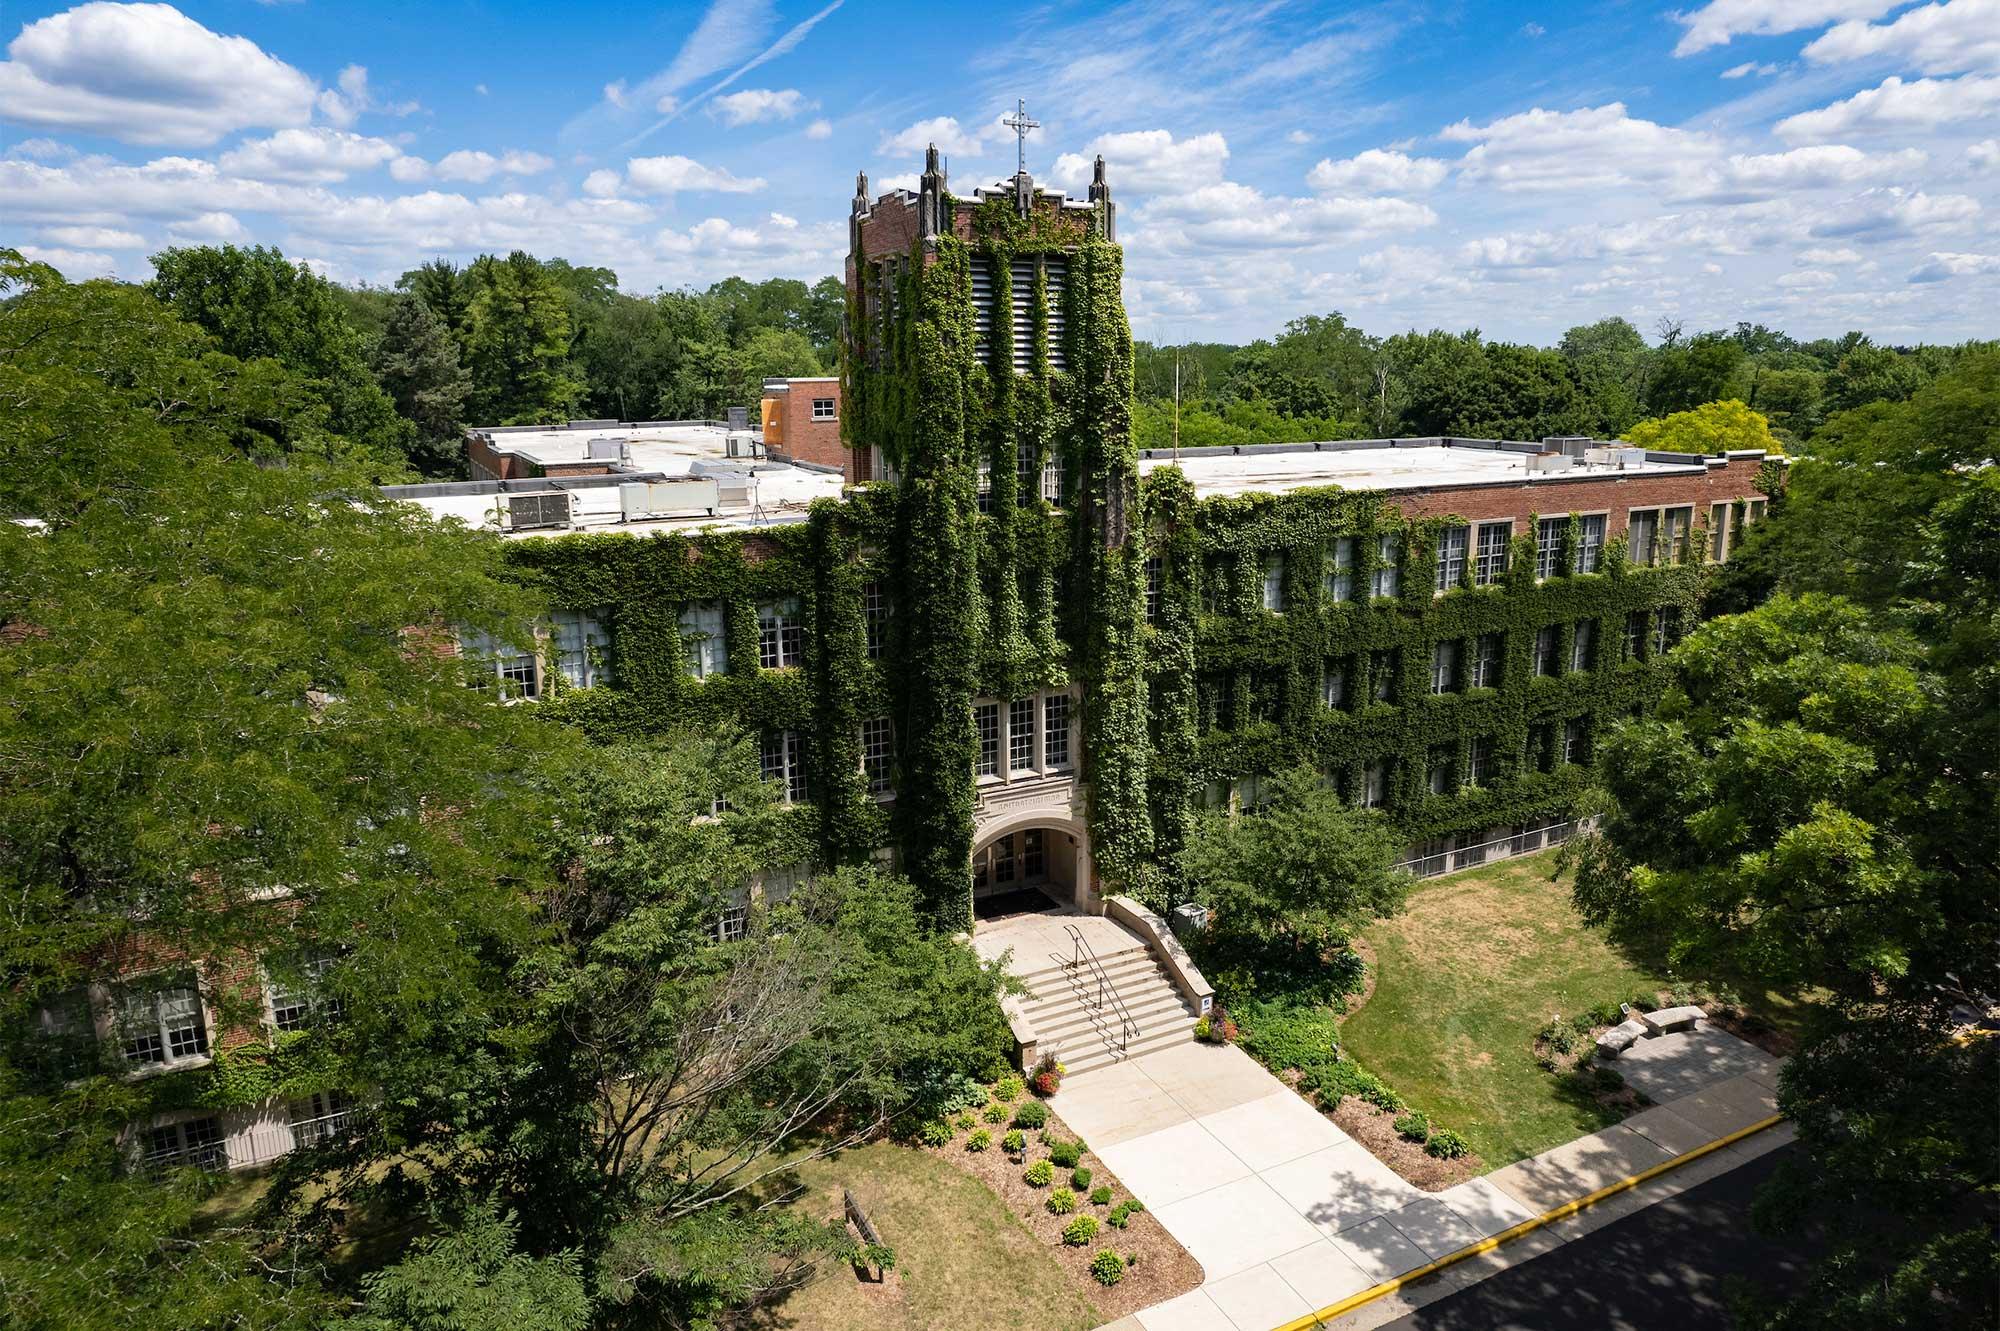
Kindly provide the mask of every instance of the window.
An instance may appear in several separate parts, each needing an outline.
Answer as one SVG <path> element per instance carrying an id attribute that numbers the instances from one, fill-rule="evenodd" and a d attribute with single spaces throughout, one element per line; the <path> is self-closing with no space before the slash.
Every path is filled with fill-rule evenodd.
<path id="1" fill-rule="evenodd" d="M 1540 518 L 1537 525 L 1536 573 L 1537 579 L 1545 579 L 1555 576 L 1558 570 L 1562 538 L 1568 523 L 1568 518 Z"/>
<path id="2" fill-rule="evenodd" d="M 1220 558 L 1213 558 L 1204 563 L 1201 590 L 1203 612 L 1210 614 L 1226 613 L 1228 606 L 1228 572 L 1226 563 Z"/>
<path id="3" fill-rule="evenodd" d="M 1575 572 L 1581 574 L 1595 573 L 1600 569 L 1602 551 L 1605 540 L 1607 517 L 1602 514 L 1582 516 L 1579 521 L 1579 539 L 1575 557 Z"/>
<path id="4" fill-rule="evenodd" d="M 1471 741 L 1468 750 L 1467 776 L 1468 784 L 1475 787 L 1484 785 L 1494 777 L 1494 740 L 1490 737 L 1477 737 Z"/>
<path id="5" fill-rule="evenodd" d="M 816 421 L 832 421 L 836 419 L 836 399 L 829 397 L 811 399 L 811 420 Z"/>
<path id="6" fill-rule="evenodd" d="M 1396 533 L 1382 533 L 1377 536 L 1376 553 L 1376 566 L 1373 573 L 1371 593 L 1374 598 L 1394 598 L 1400 594 L 1400 574 L 1401 536 Z"/>
<path id="7" fill-rule="evenodd" d="M 227 1159 L 222 1128 L 218 1117 L 211 1115 L 150 1128 L 144 1133 L 141 1149 L 141 1166 L 151 1171 L 183 1166 L 218 1171 L 226 1167 Z"/>
<path id="8" fill-rule="evenodd" d="M 1662 655 L 1678 644 L 1682 637 L 1680 608 L 1676 606 L 1662 607 L 1654 619 L 1653 655 Z"/>
<path id="9" fill-rule="evenodd" d="M 1749 498 L 1745 502 L 1743 526 L 1747 527 L 1761 520 L 1766 512 L 1767 500 L 1763 498 Z"/>
<path id="10" fill-rule="evenodd" d="M 1658 563 L 1677 564 L 1687 562 L 1690 553 L 1688 547 L 1694 508 L 1687 506 L 1663 510 L 1661 524 L 1661 537 Z"/>
<path id="11" fill-rule="evenodd" d="M 354 1114 L 354 1102 L 343 1090 L 316 1091 L 304 1099 L 291 1102 L 288 1111 L 295 1143 L 300 1146 L 310 1146 L 345 1135 Z"/>
<path id="12" fill-rule="evenodd" d="M 97 1057 L 95 1025 L 88 990 L 77 988 L 56 997 L 38 1011 L 35 1052 L 42 1065 L 66 1080 L 80 1077 L 93 1070 Z"/>
<path id="13" fill-rule="evenodd" d="M 1631 564 L 1641 567 L 1649 566 L 1655 562 L 1659 521 L 1659 510 L 1631 510 L 1628 516 L 1628 552 Z"/>
<path id="14" fill-rule="evenodd" d="M 1237 808 L 1244 811 L 1257 811 L 1263 809 L 1270 799 L 1266 784 L 1266 779 L 1261 775 L 1245 775 L 1235 782 Z"/>
<path id="15" fill-rule="evenodd" d="M 1455 757 L 1451 745 L 1440 745 L 1430 748 L 1427 775 L 1428 790 L 1435 795 L 1449 794 L 1452 790 L 1455 772 Z"/>
<path id="16" fill-rule="evenodd" d="M 1030 697 L 1011 701 L 1009 705 L 1009 766 L 1011 771 L 1025 771 L 1033 769 L 1035 762 L 1035 728 L 1036 700 Z"/>
<path id="17" fill-rule="evenodd" d="M 1280 613 L 1285 610 L 1284 587 L 1285 562 L 1282 553 L 1265 557 L 1262 578 L 1262 605 L 1265 610 Z"/>
<path id="18" fill-rule="evenodd" d="M 1711 503 L 1709 519 L 1709 559 L 1714 562 L 1723 562 L 1727 557 L 1729 548 L 1730 522 L 1733 505 L 1727 502 Z"/>
<path id="19" fill-rule="evenodd" d="M 1483 523 L 1479 525 L 1474 579 L 1476 585 L 1492 585 L 1507 568 L 1509 546 L 1512 534 L 1512 522 Z"/>
<path id="20" fill-rule="evenodd" d="M 1624 659 L 1629 660 L 1637 660 L 1642 658 L 1647 628 L 1647 612 L 1643 610 L 1637 610 L 1627 613 L 1624 636 Z"/>
<path id="21" fill-rule="evenodd" d="M 1501 675 L 1502 637 L 1496 633 L 1481 635 L 1475 640 L 1471 684 L 1475 688 L 1499 688 Z"/>
<path id="22" fill-rule="evenodd" d="M 698 601 L 684 606 L 677 620 L 688 673 L 700 680 L 724 672 L 727 668 L 727 648 L 722 603 L 718 601 Z"/>
<path id="23" fill-rule="evenodd" d="M 535 698 L 538 694 L 538 681 L 534 651 L 502 642 L 482 632 L 468 631 L 460 636 L 461 654 L 482 665 L 476 678 L 479 688 L 494 687 L 502 699 Z M 487 683 L 489 669 L 493 683 Z"/>
<path id="24" fill-rule="evenodd" d="M 975 718 L 978 741 L 978 751 L 976 773 L 981 776 L 997 776 L 999 772 L 1000 752 L 1000 716 L 998 703 L 977 703 L 975 707 Z"/>
<path id="25" fill-rule="evenodd" d="M 319 1022 L 338 1019 L 341 1009 L 339 1000 L 327 992 L 326 977 L 338 960 L 328 953 L 315 953 L 290 959 L 275 968 L 266 968 L 266 993 L 273 1026 L 280 1031 L 303 1030 Z"/>
<path id="26" fill-rule="evenodd" d="M 763 738 L 760 759 L 761 773 L 764 779 L 780 783 L 782 799 L 786 804 L 805 803 L 809 794 L 804 758 L 804 740 L 800 732 L 791 730 L 766 732 Z"/>
<path id="27" fill-rule="evenodd" d="M 749 911 L 748 902 L 726 906 L 717 916 L 712 929 L 712 936 L 717 943 L 737 941 L 746 936 Z"/>
<path id="28" fill-rule="evenodd" d="M 888 598 L 880 582 L 870 581 L 863 584 L 863 614 L 867 657 L 872 660 L 881 660 L 886 643 L 889 612 Z"/>
<path id="29" fill-rule="evenodd" d="M 1560 673 L 1559 639 L 1560 626 L 1550 625 L 1537 629 L 1534 652 L 1534 673 L 1538 676 L 1553 676 Z"/>
<path id="30" fill-rule="evenodd" d="M 981 514 L 992 513 L 992 464 L 989 458 L 981 458 L 977 465 L 977 505 Z"/>
<path id="31" fill-rule="evenodd" d="M 1450 527 L 1440 530 L 1436 559 L 1434 587 L 1437 592 L 1442 593 L 1458 586 L 1463 579 L 1468 541 L 1468 530 L 1464 527 Z"/>
<path id="32" fill-rule="evenodd" d="M 1145 619 L 1148 624 L 1157 624 L 1161 604 L 1162 560 L 1160 556 L 1149 556 L 1145 563 Z"/>
<path id="33" fill-rule="evenodd" d="M 1050 455 L 1043 465 L 1041 471 L 1041 499 L 1053 506 L 1060 506 L 1063 500 L 1065 481 L 1065 469 L 1060 451 L 1052 447 Z"/>
<path id="34" fill-rule="evenodd" d="M 893 756 L 891 723 L 887 717 L 865 719 L 861 724 L 860 742 L 862 769 L 870 796 L 879 798 L 892 795 L 892 766 Z"/>
<path id="35" fill-rule="evenodd" d="M 759 641 L 759 666 L 765 669 L 789 668 L 803 665 L 803 643 L 804 629 L 799 598 L 786 598 L 780 600 L 760 603 L 758 607 Z"/>
<path id="36" fill-rule="evenodd" d="M 1323 703 L 1330 708 L 1341 708 L 1345 706 L 1347 697 L 1347 678 L 1344 666 L 1334 663 L 1329 663 L 1323 668 L 1321 690 Z"/>
<path id="37" fill-rule="evenodd" d="M 1589 753 L 1588 734 L 1585 721 L 1581 718 L 1568 720 L 1564 725 L 1561 761 L 1566 764 L 1582 764 L 1590 761 Z"/>
<path id="38" fill-rule="evenodd" d="M 1067 693 L 1047 695 L 1043 701 L 1043 724 L 1044 766 L 1050 769 L 1066 769 L 1070 764 L 1070 718 L 1071 698 Z"/>
<path id="39" fill-rule="evenodd" d="M 1529 728 L 1525 758 L 1527 767 L 1533 770 L 1547 771 L 1554 737 L 1554 729 L 1551 723 L 1538 723 Z"/>
<path id="40" fill-rule="evenodd" d="M 1036 496 L 1038 489 L 1037 482 L 1040 469 L 1040 460 L 1038 446 L 1033 441 L 1021 441 L 1016 446 L 1016 503 L 1022 505 L 1030 504 Z"/>
<path id="41" fill-rule="evenodd" d="M 1331 564 L 1325 574 L 1324 595 L 1330 603 L 1343 603 L 1351 600 L 1353 591 L 1354 538 L 1344 537 L 1334 541 Z"/>
<path id="42" fill-rule="evenodd" d="M 595 618 L 581 611 L 555 610 L 552 616 L 557 669 L 566 682 L 575 687 L 591 687 L 606 681 L 605 660 L 609 637 Z"/>
<path id="43" fill-rule="evenodd" d="M 1024 880 L 1033 881 L 1046 876 L 1046 863 L 1043 831 L 1039 829 L 1028 829 L 1021 834 L 1021 875 Z"/>
<path id="44" fill-rule="evenodd" d="M 1454 688 L 1458 659 L 1458 642 L 1450 640 L 1437 642 L 1434 646 L 1431 675 L 1431 694 L 1438 695 L 1451 692 Z"/>
<path id="45" fill-rule="evenodd" d="M 1379 651 L 1371 654 L 1370 669 L 1371 694 L 1374 702 L 1385 703 L 1393 702 L 1394 692 L 1395 661 L 1393 651 Z"/>
<path id="46" fill-rule="evenodd" d="M 125 992 L 119 1005 L 119 1034 L 124 1058 L 132 1065 L 164 1065 L 205 1055 L 209 1049 L 203 1005 L 191 976 L 181 980 Z"/>
<path id="47" fill-rule="evenodd" d="M 1375 760 L 1364 767 L 1361 804 L 1368 808 L 1386 807 L 1388 791 L 1388 764 L 1386 760 Z"/>
<path id="48" fill-rule="evenodd" d="M 1597 620 L 1581 620 L 1574 625 L 1572 631 L 1569 669 L 1574 672 L 1589 671 L 1596 641 Z"/>

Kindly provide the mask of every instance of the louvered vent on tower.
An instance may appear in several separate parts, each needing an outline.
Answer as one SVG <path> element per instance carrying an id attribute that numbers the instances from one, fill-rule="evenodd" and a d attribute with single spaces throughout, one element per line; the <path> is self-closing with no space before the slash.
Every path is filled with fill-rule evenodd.
<path id="1" fill-rule="evenodd" d="M 1012 328 L 1013 332 L 1012 365 L 1015 373 L 1029 373 L 1033 367 L 1033 328 L 1034 260 L 1016 259 L 1010 267 Z"/>
<path id="2" fill-rule="evenodd" d="M 1065 337 L 1065 318 L 1064 313 L 1067 276 L 1067 262 L 1065 258 L 1051 257 L 1046 260 L 1046 286 L 1049 363 L 1052 370 L 1066 370 Z"/>
<path id="3" fill-rule="evenodd" d="M 974 316 L 975 346 L 976 355 L 982 362 L 989 358 L 993 326 L 993 285 L 990 261 L 980 257 L 973 257 L 970 271 Z"/>

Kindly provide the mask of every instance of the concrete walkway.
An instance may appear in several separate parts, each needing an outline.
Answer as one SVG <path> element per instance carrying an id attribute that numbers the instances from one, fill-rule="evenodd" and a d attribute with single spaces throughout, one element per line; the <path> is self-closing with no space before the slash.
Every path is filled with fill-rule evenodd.
<path id="1" fill-rule="evenodd" d="M 1632 1084 L 1667 1102 L 1605 1130 L 1438 1193 L 1426 1194 L 1401 1178 L 1236 1047 L 1181 1046 L 1069 1079 L 1050 1104 L 1203 1266 L 1206 1283 L 1188 1294 L 1123 1319 L 1105 1331 L 1265 1331 L 1427 1263 L 1541 1212 L 1775 1113 L 1776 1060 L 1721 1032 L 1701 1029 L 1645 1041 L 1646 1055 L 1617 1063 Z"/>

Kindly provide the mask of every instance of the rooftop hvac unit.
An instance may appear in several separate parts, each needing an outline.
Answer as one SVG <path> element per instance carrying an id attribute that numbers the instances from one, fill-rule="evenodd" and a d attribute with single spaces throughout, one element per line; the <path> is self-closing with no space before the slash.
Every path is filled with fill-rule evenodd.
<path id="1" fill-rule="evenodd" d="M 507 495 L 509 528 L 516 531 L 543 528 L 568 527 L 571 520 L 571 503 L 569 493 L 561 491 L 550 491 Z"/>
<path id="2" fill-rule="evenodd" d="M 591 461 L 623 461 L 629 458 L 629 445 L 625 440 L 611 437 L 591 438 L 587 443 L 587 459 Z"/>
<path id="3" fill-rule="evenodd" d="M 710 479 L 688 479 L 662 482 L 628 482 L 620 485 L 621 510 L 625 520 L 632 521 L 658 517 L 672 517 L 713 514 L 719 503 L 717 483 Z"/>
<path id="4" fill-rule="evenodd" d="M 725 435 L 725 456 L 734 459 L 758 459 L 765 456 L 764 447 L 754 434 L 742 430 Z"/>
<path id="5" fill-rule="evenodd" d="M 727 407 L 727 428 L 732 431 L 741 431 L 748 429 L 748 407 L 737 406 Z"/>
<path id="6" fill-rule="evenodd" d="M 1555 451 L 1574 458 L 1582 458 L 1595 442 L 1591 436 L 1549 436 L 1541 441 L 1545 448 Z"/>

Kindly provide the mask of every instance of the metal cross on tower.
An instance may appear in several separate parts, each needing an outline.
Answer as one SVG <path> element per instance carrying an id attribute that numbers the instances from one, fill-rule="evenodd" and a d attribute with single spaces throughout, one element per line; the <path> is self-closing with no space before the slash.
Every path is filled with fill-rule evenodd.
<path id="1" fill-rule="evenodd" d="M 1041 127 L 1039 122 L 1026 116 L 1024 99 L 1017 98 L 1017 110 L 1012 116 L 1004 117 L 1000 123 L 1014 130 L 1017 136 L 1017 175 L 1025 173 L 1025 141 L 1029 131 Z"/>

